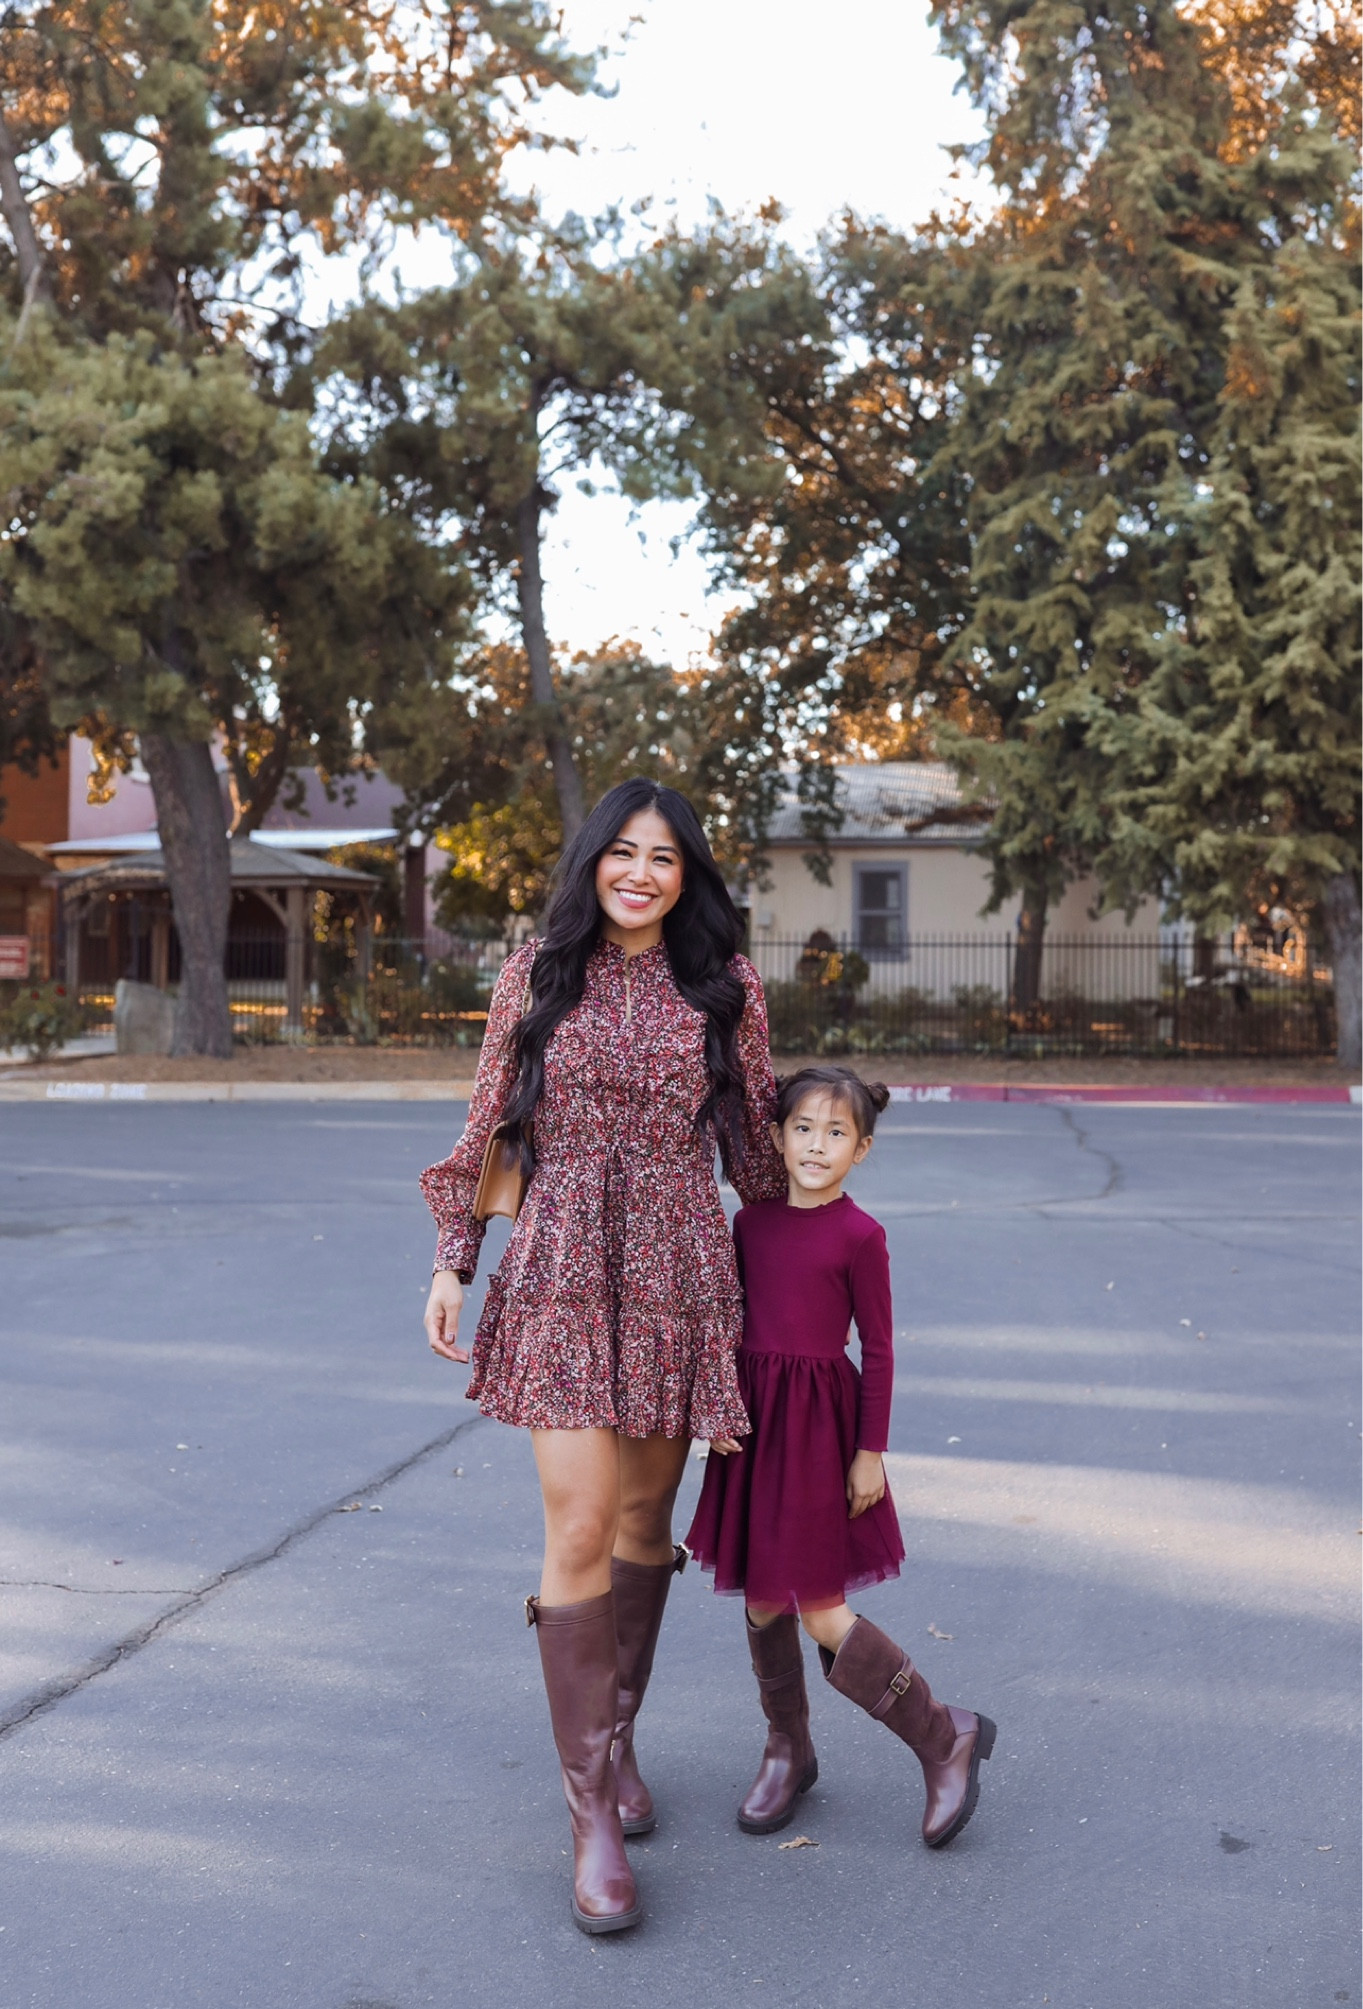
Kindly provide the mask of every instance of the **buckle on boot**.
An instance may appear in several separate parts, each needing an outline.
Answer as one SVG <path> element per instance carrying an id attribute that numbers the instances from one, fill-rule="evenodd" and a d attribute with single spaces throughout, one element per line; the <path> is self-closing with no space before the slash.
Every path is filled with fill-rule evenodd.
<path id="1" fill-rule="evenodd" d="M 691 1558 L 689 1550 L 682 1544 L 677 1544 L 675 1557 L 672 1566 L 672 1572 L 679 1575 L 683 1572 Z"/>
<path id="2" fill-rule="evenodd" d="M 536 1625 L 539 1602 L 538 1596 L 532 1594 L 527 1596 L 524 1601 L 526 1625 L 532 1628 Z"/>
<path id="3" fill-rule="evenodd" d="M 897 1696 L 902 1697 L 908 1693 L 911 1686 L 913 1669 L 906 1670 L 902 1669 L 893 1677 L 889 1685 L 890 1690 Z"/>

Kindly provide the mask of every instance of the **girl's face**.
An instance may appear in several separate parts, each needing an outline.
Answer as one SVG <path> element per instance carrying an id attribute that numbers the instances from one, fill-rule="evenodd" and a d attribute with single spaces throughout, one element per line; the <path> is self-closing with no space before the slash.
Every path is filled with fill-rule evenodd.
<path id="1" fill-rule="evenodd" d="M 789 1197 L 793 1205 L 824 1205 L 840 1196 L 842 1185 L 850 1170 L 864 1159 L 871 1147 L 871 1138 L 861 1138 L 846 1106 L 825 1089 L 806 1096 L 781 1125 L 771 1125 L 772 1138 L 785 1163 L 789 1179 Z"/>
<path id="2" fill-rule="evenodd" d="M 656 810 L 642 810 L 630 818 L 596 864 L 596 892 L 602 915 L 602 935 L 631 952 L 650 947 L 661 939 L 664 918 L 676 905 L 683 889 L 683 861 L 679 845 L 669 825 Z"/>

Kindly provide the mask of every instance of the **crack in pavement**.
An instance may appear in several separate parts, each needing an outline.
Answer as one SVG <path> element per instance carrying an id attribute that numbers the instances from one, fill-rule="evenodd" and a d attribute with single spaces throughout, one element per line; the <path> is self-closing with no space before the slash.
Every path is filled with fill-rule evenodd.
<path id="1" fill-rule="evenodd" d="M 1090 1198 L 1104 1200 L 1121 1189 L 1123 1176 L 1120 1164 L 1115 1156 L 1090 1142 L 1089 1133 L 1078 1125 L 1070 1106 L 1057 1106 L 1057 1113 L 1065 1127 L 1071 1132 L 1080 1151 L 1093 1156 L 1107 1166 L 1107 1180 L 1101 1191 Z"/>
<path id="2" fill-rule="evenodd" d="M 51 1681 L 0 1715 L 0 1742 L 140 1651 L 230 1585 L 282 1557 L 348 1503 L 382 1490 L 425 1460 L 440 1453 L 461 1436 L 481 1426 L 487 1419 L 476 1416 L 464 1419 L 360 1485 L 350 1487 L 294 1524 L 277 1541 L 231 1564 L 194 1591 L 178 1596 L 178 1601 L 107 1648 L 76 1673 Z"/>

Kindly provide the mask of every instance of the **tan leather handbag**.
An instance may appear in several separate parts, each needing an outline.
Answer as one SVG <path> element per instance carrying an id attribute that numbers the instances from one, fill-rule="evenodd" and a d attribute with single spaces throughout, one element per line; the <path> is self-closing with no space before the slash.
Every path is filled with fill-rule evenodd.
<path id="1" fill-rule="evenodd" d="M 527 1181 L 523 1168 L 519 1143 L 504 1137 L 499 1128 L 494 1130 L 486 1145 L 474 1198 L 473 1213 L 475 1220 L 484 1222 L 496 1215 L 516 1221 L 523 1203 Z M 532 999 L 531 979 L 533 966 L 526 983 L 521 1016 L 530 1010 Z"/>
<path id="2" fill-rule="evenodd" d="M 485 1222 L 494 1216 L 504 1216 L 515 1222 L 522 1207 L 527 1182 L 522 1166 L 519 1142 L 503 1137 L 498 1129 L 490 1136 L 485 1150 L 473 1204 L 474 1219 Z"/>

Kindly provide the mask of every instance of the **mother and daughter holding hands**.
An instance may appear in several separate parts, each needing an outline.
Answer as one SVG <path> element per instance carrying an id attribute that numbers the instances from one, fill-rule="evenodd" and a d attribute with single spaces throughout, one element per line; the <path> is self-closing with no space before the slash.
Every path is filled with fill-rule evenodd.
<path id="1" fill-rule="evenodd" d="M 890 1278 L 885 1232 L 842 1191 L 849 1172 L 866 1157 L 887 1091 L 838 1066 L 810 1067 L 777 1084 L 772 1076 L 761 982 L 739 950 L 742 928 L 693 808 L 678 792 L 638 778 L 609 791 L 563 854 L 541 936 L 509 957 L 494 991 L 466 1131 L 450 1157 L 421 1178 L 439 1229 L 426 1328 L 434 1352 L 465 1362 L 457 1331 L 464 1290 L 475 1270 L 496 1172 L 532 1175 L 476 1331 L 469 1394 L 490 1417 L 531 1430 L 547 1533 L 539 1594 L 525 1601 L 538 1644 L 574 1842 L 573 1919 L 588 1934 L 622 1931 L 643 1916 L 623 1838 L 651 1832 L 658 1818 L 634 1754 L 634 1734 L 671 1582 L 690 1553 L 745 1605 L 749 1647 L 768 1733 L 757 1776 L 737 1812 L 741 1828 L 760 1835 L 781 1829 L 816 1776 L 799 1625 L 815 1640 L 827 1683 L 882 1722 L 917 1756 L 926 1782 L 923 1841 L 941 1848 L 970 1820 L 996 1729 L 987 1717 L 939 1702 L 902 1648 L 845 1603 L 848 1592 L 898 1575 L 904 1551 L 884 1474 L 893 1374 Z M 711 1454 L 686 1548 L 673 1544 L 672 1510 L 692 1438 L 709 1439 Z M 744 1204 L 730 1234 L 714 1174 L 714 1148 Z M 845 1351 L 854 1321 L 862 1344 L 860 1376 Z"/>

